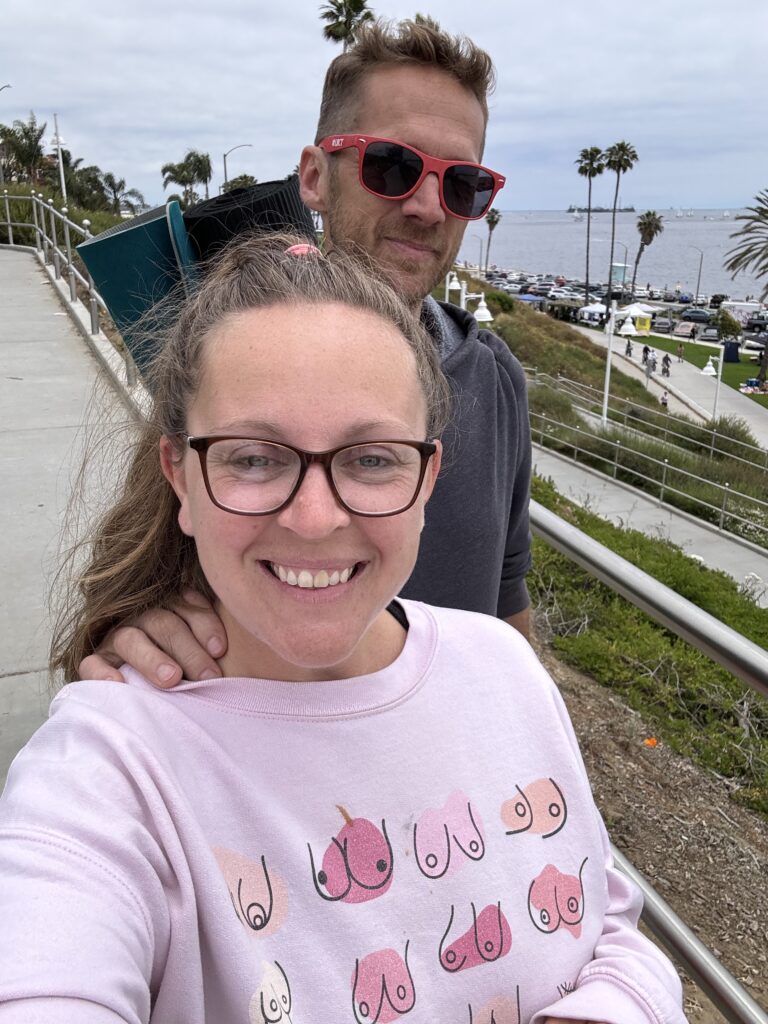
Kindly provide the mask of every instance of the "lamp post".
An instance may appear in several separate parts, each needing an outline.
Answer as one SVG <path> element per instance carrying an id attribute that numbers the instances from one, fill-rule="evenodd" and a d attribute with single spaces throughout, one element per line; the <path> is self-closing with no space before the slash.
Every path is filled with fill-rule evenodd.
<path id="1" fill-rule="evenodd" d="M 482 237 L 477 235 L 473 233 L 470 237 L 477 239 L 479 243 L 478 277 L 482 274 L 482 263 L 483 245 L 483 241 Z"/>
<path id="2" fill-rule="evenodd" d="M 722 376 L 723 362 L 723 353 L 718 356 L 709 355 L 706 366 L 701 370 L 702 374 L 710 377 L 715 376 L 717 377 L 715 394 L 712 417 L 712 422 L 716 421 L 721 380 Z M 713 360 L 717 360 L 718 366 L 717 372 L 713 365 Z"/>
<path id="3" fill-rule="evenodd" d="M 602 410 L 602 422 L 603 426 L 607 426 L 608 416 L 608 403 L 611 369 L 612 343 L 617 305 L 616 300 L 611 300 L 610 312 L 606 330 L 607 332 L 607 353 Z"/>
<path id="4" fill-rule="evenodd" d="M 227 156 L 232 152 L 240 148 L 252 148 L 252 144 L 239 144 L 234 146 L 223 154 L 224 182 L 225 187 L 228 181 L 227 172 Z"/>
<path id="5" fill-rule="evenodd" d="M 1 86 L 0 87 L 0 91 L 2 91 L 4 89 L 13 87 L 9 84 L 5 84 Z"/>
<path id="6" fill-rule="evenodd" d="M 693 303 L 694 307 L 698 304 L 699 294 L 704 252 L 699 248 L 695 246 L 689 246 L 700 254 L 696 288 Z"/>
<path id="7" fill-rule="evenodd" d="M 55 132 L 52 141 L 56 148 L 60 182 L 64 206 L 67 204 L 67 196 L 64 173 L 62 153 L 61 145 L 64 141 L 60 135 L 58 127 L 57 114 L 54 112 L 54 122 Z"/>
<path id="8" fill-rule="evenodd" d="M 452 271 L 446 275 L 445 284 L 445 302 L 450 302 L 450 292 L 455 291 L 461 291 L 461 283 L 455 271 Z"/>
<path id="9" fill-rule="evenodd" d="M 485 297 L 484 293 L 469 293 L 467 290 L 466 280 L 461 280 L 460 309 L 467 310 L 467 301 L 478 299 L 480 300 L 474 315 L 477 323 L 492 323 L 493 317 L 485 301 Z"/>

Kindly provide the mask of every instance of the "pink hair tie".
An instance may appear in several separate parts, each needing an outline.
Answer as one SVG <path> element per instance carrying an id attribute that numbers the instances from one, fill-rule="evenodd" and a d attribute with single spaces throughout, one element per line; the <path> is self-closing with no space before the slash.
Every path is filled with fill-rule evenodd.
<path id="1" fill-rule="evenodd" d="M 316 246 L 310 243 L 299 243 L 291 246 L 286 249 L 284 253 L 296 256 L 316 255 L 321 256 L 322 254 Z"/>

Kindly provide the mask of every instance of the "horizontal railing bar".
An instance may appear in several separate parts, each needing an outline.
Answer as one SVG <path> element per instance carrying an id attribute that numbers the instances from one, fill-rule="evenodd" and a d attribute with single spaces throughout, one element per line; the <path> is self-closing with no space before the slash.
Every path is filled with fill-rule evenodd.
<path id="1" fill-rule="evenodd" d="M 533 531 L 551 546 L 568 557 L 647 614 L 655 621 L 692 644 L 764 697 L 768 697 L 768 653 L 757 645 L 688 600 L 533 500 L 530 504 L 530 520 Z"/>
<path id="2" fill-rule="evenodd" d="M 723 966 L 620 851 L 612 844 L 612 853 L 617 867 L 641 889 L 644 899 L 642 918 L 649 928 L 675 959 L 681 964 L 697 985 L 732 1024 L 768 1024 L 768 1016 L 749 994 Z"/>

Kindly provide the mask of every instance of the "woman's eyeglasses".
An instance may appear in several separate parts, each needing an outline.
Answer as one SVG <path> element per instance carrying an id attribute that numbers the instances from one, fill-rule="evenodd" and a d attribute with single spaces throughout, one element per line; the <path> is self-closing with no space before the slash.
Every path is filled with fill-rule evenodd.
<path id="1" fill-rule="evenodd" d="M 505 184 L 505 177 L 479 164 L 438 159 L 399 142 L 368 135 L 342 134 L 327 136 L 317 144 L 330 155 L 351 148 L 357 149 L 359 178 L 362 187 L 377 197 L 403 201 L 416 192 L 428 174 L 434 173 L 438 176 L 441 207 L 450 215 L 465 220 L 479 219 L 486 214 L 496 195 Z"/>
<path id="2" fill-rule="evenodd" d="M 222 510 L 242 515 L 258 516 L 276 513 L 291 502 L 300 488 L 309 466 L 316 463 L 324 468 L 330 488 L 340 506 L 354 515 L 369 517 L 391 516 L 406 511 L 415 501 L 423 481 L 429 459 L 438 449 L 434 443 L 403 440 L 367 442 L 344 446 L 323 452 L 310 452 L 291 446 L 256 438 L 227 436 L 179 436 L 198 454 L 204 482 L 211 501 Z"/>

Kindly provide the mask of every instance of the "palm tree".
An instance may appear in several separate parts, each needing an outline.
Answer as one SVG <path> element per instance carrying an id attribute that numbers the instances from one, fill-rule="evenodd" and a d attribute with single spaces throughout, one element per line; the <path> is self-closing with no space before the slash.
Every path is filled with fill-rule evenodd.
<path id="1" fill-rule="evenodd" d="M 209 183 L 212 177 L 212 166 L 209 154 L 200 152 L 195 150 L 190 150 L 184 159 L 192 167 L 196 183 L 203 185 L 205 190 L 205 199 L 209 199 Z"/>
<path id="2" fill-rule="evenodd" d="M 748 213 L 737 216 L 736 220 L 743 222 L 743 226 L 733 233 L 730 237 L 739 241 L 726 255 L 724 267 L 735 277 L 738 272 L 751 269 L 755 276 L 762 278 L 768 277 L 768 188 L 758 193 L 755 199 L 756 206 L 747 207 Z M 765 302 L 768 297 L 768 279 L 767 279 L 760 296 L 761 301 Z"/>
<path id="3" fill-rule="evenodd" d="M 326 40 L 334 42 L 342 42 L 344 52 L 353 41 L 355 33 L 362 23 L 375 19 L 372 11 L 368 9 L 367 0 L 329 0 L 320 9 L 321 20 L 327 23 L 323 28 L 323 35 Z"/>
<path id="4" fill-rule="evenodd" d="M 113 213 L 120 214 L 123 209 L 127 209 L 134 215 L 142 209 L 146 204 L 143 194 L 135 189 L 126 189 L 126 182 L 124 178 L 117 179 L 111 172 L 104 172 L 101 177 L 102 184 L 107 194 L 109 203 Z"/>
<path id="5" fill-rule="evenodd" d="M 616 174 L 616 184 L 612 210 L 612 221 L 609 265 L 607 306 L 610 306 L 610 302 L 612 290 L 612 279 L 613 259 L 615 243 L 615 228 L 621 176 L 632 168 L 639 158 L 635 148 L 624 140 L 610 146 L 603 154 L 606 169 Z"/>
<path id="6" fill-rule="evenodd" d="M 582 149 L 576 162 L 578 173 L 588 179 L 588 196 L 587 219 L 585 290 L 585 304 L 589 302 L 590 237 L 591 229 L 592 191 L 593 179 L 603 173 L 605 169 L 604 155 L 599 147 L 594 146 Z"/>
<path id="7" fill-rule="evenodd" d="M 163 184 L 164 189 L 172 184 L 180 186 L 182 190 L 181 205 L 186 208 L 194 203 L 194 186 L 198 180 L 195 167 L 186 158 L 179 163 L 168 163 L 162 166 Z"/>
<path id="8" fill-rule="evenodd" d="M 12 127 L 0 126 L 0 139 L 3 143 L 7 152 L 7 159 L 13 170 L 25 180 L 36 184 L 40 177 L 44 154 L 41 140 L 47 128 L 47 123 L 38 124 L 34 113 L 30 112 L 28 121 L 14 120 Z"/>
<path id="9" fill-rule="evenodd" d="M 486 249 L 485 272 L 487 274 L 489 263 L 489 256 L 492 234 L 502 217 L 501 213 L 495 208 L 491 208 L 486 215 L 485 219 L 488 226 L 488 240 Z M 481 270 L 478 266 L 478 272 Z"/>
<path id="10" fill-rule="evenodd" d="M 640 237 L 640 243 L 635 260 L 630 295 L 634 295 L 637 272 L 640 260 L 645 248 L 649 246 L 654 240 L 659 235 L 664 231 L 663 217 L 654 211 L 646 211 L 637 218 L 637 227 Z"/>

